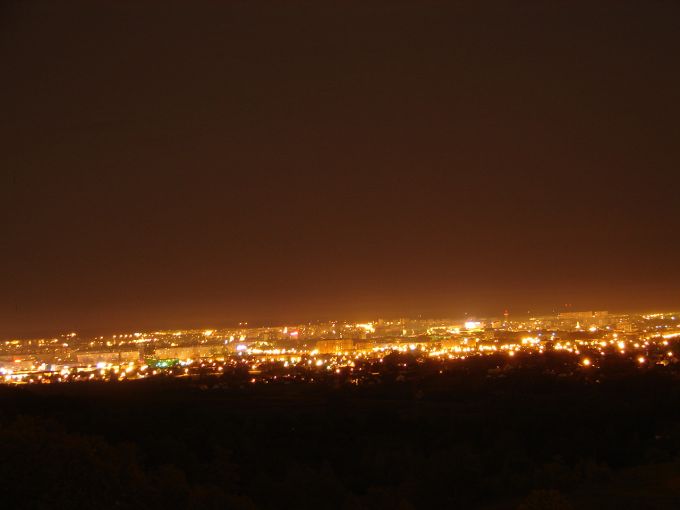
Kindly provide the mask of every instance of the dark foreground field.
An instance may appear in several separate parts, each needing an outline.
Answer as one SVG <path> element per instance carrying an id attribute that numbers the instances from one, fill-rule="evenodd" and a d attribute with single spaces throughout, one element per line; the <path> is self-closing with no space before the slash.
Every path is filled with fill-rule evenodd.
<path id="1" fill-rule="evenodd" d="M 171 379 L 121 383 L 75 384 L 0 389 L 0 474 L 3 508 L 127 509 L 131 508 L 252 509 L 379 509 L 441 508 L 534 509 L 668 509 L 680 507 L 680 382 L 671 369 L 662 368 L 597 377 L 583 376 L 560 377 L 533 370 L 511 372 L 501 377 L 490 377 L 485 370 L 461 370 L 442 375 L 412 374 L 404 381 L 385 378 L 381 383 L 364 386 L 345 386 L 330 378 L 317 384 L 251 384 L 238 381 Z"/>

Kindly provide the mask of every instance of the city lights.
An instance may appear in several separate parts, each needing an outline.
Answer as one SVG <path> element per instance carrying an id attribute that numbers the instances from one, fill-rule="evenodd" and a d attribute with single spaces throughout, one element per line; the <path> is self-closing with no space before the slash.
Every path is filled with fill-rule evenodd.
<path id="1" fill-rule="evenodd" d="M 241 327 L 224 329 L 140 332 L 85 338 L 69 333 L 70 343 L 62 342 L 63 337 L 33 340 L 7 340 L 1 345 L 0 374 L 6 384 L 47 384 L 96 380 L 124 382 L 158 376 L 191 377 L 217 375 L 226 376 L 240 369 L 246 370 L 254 383 L 293 380 L 311 382 L 315 379 L 309 372 L 321 371 L 341 377 L 346 369 L 357 385 L 387 371 L 384 361 L 389 354 L 413 356 L 411 368 L 424 364 L 426 360 L 443 364 L 462 363 L 474 357 L 496 357 L 499 369 L 507 362 L 520 367 L 538 356 L 561 355 L 575 366 L 600 370 L 597 360 L 615 357 L 634 360 L 638 367 L 668 367 L 677 361 L 668 346 L 680 336 L 677 322 L 668 314 L 650 314 L 643 316 L 609 314 L 605 312 L 571 312 L 561 315 L 511 320 L 506 316 L 501 320 L 493 318 L 476 321 L 406 319 L 351 323 L 330 322 L 277 327 Z M 409 363 L 397 369 L 409 370 Z"/>

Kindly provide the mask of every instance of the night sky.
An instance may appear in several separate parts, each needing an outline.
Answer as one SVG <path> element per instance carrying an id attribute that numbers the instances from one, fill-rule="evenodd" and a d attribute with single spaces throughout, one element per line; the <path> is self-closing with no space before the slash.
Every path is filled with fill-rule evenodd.
<path id="1" fill-rule="evenodd" d="M 674 1 L 532 2 L 234 1 L 28 0 L 3 2 L 0 8 L 0 240 L 0 336 L 158 327 L 227 325 L 239 321 L 280 323 L 322 318 L 370 319 L 380 316 L 449 316 L 553 312 L 568 302 L 576 309 L 680 309 L 680 3 Z"/>

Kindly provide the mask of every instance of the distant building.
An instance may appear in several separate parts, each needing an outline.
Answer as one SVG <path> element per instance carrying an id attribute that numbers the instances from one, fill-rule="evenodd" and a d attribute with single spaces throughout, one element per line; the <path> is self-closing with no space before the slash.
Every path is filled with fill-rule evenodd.
<path id="1" fill-rule="evenodd" d="M 579 312 L 561 312 L 557 315 L 561 319 L 565 319 L 582 320 L 599 319 L 608 317 L 609 313 L 608 311 L 583 311 Z"/>
<path id="2" fill-rule="evenodd" d="M 354 343 L 352 339 L 335 339 L 333 340 L 320 340 L 316 342 L 316 350 L 321 354 L 329 354 L 343 352 L 353 350 L 354 346 Z"/>
<path id="3" fill-rule="evenodd" d="M 630 321 L 622 321 L 617 324 L 617 325 L 616 329 L 624 332 L 631 333 L 635 331 L 637 331 L 638 327 L 637 326 L 634 322 Z"/>
<path id="4" fill-rule="evenodd" d="M 603 326 L 611 322 L 611 318 L 608 311 L 583 311 L 579 312 L 562 312 L 558 314 L 558 318 L 563 324 L 561 325 L 573 325 L 574 321 L 578 325 L 575 327 Z"/>
<path id="5" fill-rule="evenodd" d="M 35 356 L 31 355 L 9 355 L 5 356 L 0 356 L 0 369 L 6 370 L 10 370 L 15 372 L 35 369 L 35 367 L 40 364 L 36 360 Z"/>
<path id="6" fill-rule="evenodd" d="M 372 340 L 368 341 L 365 341 L 355 342 L 353 346 L 353 349 L 360 351 L 364 351 L 373 349 L 373 348 L 377 346 L 376 341 Z"/>
<path id="7" fill-rule="evenodd" d="M 115 365 L 119 364 L 123 362 L 135 361 L 139 359 L 139 351 L 135 350 L 136 351 L 123 351 L 126 353 L 122 357 L 122 351 L 96 351 L 80 352 L 76 354 L 77 363 L 81 365 L 96 365 L 99 363 L 105 363 Z M 121 361 L 124 358 L 125 361 Z"/>
<path id="8" fill-rule="evenodd" d="M 462 342 L 462 338 L 458 336 L 452 336 L 452 337 L 445 339 L 440 340 L 440 345 L 442 349 L 449 349 L 453 348 L 458 347 L 460 346 Z"/>
<path id="9" fill-rule="evenodd" d="M 158 359 L 178 359 L 183 361 L 190 359 L 194 360 L 204 358 L 220 357 L 224 355 L 224 345 L 196 345 L 194 346 L 179 346 L 164 348 L 157 348 L 155 351 L 154 357 Z"/>

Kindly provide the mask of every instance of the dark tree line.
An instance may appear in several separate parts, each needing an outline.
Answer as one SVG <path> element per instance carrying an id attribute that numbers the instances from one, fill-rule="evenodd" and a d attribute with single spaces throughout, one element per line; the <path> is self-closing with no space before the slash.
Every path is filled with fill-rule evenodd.
<path id="1" fill-rule="evenodd" d="M 680 380 L 672 370 L 616 371 L 595 380 L 586 376 L 560 377 L 529 367 L 490 377 L 487 366 L 468 365 L 442 374 L 423 365 L 400 378 L 396 375 L 402 359 L 390 359 L 383 382 L 359 387 L 330 380 L 312 384 L 249 384 L 231 380 L 177 381 L 143 381 L 119 384 L 82 384 L 0 390 L 0 477 L 5 508 L 142 509 L 380 509 L 479 508 L 500 509 L 633 508 L 676 508 L 680 494 Z"/>

